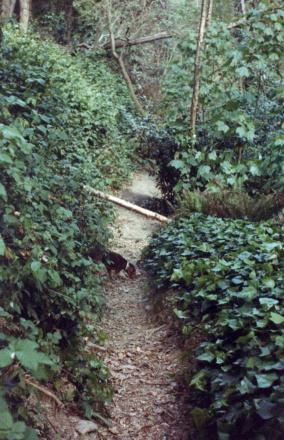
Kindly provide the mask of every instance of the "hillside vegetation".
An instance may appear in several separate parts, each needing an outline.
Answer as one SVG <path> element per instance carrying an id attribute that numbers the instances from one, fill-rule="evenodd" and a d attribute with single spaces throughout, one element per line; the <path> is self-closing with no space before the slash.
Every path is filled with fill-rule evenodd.
<path id="1" fill-rule="evenodd" d="M 99 266 L 87 257 L 89 247 L 109 246 L 115 211 L 109 204 L 92 198 L 85 189 L 86 184 L 106 192 L 120 189 L 137 165 L 142 163 L 154 175 L 164 200 L 133 195 L 155 209 L 165 206 L 174 218 L 153 237 L 143 255 L 155 299 L 175 321 L 185 344 L 185 376 L 189 426 L 194 422 L 193 438 L 203 440 L 279 440 L 284 436 L 284 305 L 283 228 L 284 206 L 284 125 L 283 118 L 284 14 L 282 0 L 155 0 L 138 2 L 134 0 L 2 0 L 0 30 L 0 399 L 0 440 L 51 439 L 41 408 L 36 408 L 34 397 L 38 384 L 66 403 L 66 409 L 88 419 L 96 417 L 106 424 L 107 406 L 113 395 L 109 372 L 102 359 L 87 348 L 92 342 L 98 347 L 106 339 L 105 333 L 98 330 L 105 303 Z M 163 412 L 159 407 L 153 414 L 154 427 Z M 122 353 L 114 353 L 119 367 L 124 360 Z M 140 336 L 131 342 L 142 352 Z M 119 313 L 119 302 L 115 300 L 113 314 Z M 131 395 L 137 392 L 133 384 L 127 389 Z M 138 249 L 131 233 L 128 241 Z"/>
<path id="2" fill-rule="evenodd" d="M 110 206 L 93 199 L 83 190 L 86 183 L 101 189 L 107 186 L 118 186 L 126 178 L 130 168 L 131 142 L 123 133 L 123 114 L 129 105 L 124 89 L 118 80 L 103 63 L 90 62 L 67 54 L 64 49 L 49 41 L 44 42 L 35 34 L 24 35 L 8 27 L 5 31 L 1 49 L 0 70 L 1 83 L 0 90 L 1 109 L 0 140 L 1 144 L 0 163 L 1 185 L 0 225 L 1 335 L 0 366 L 1 370 L 0 395 L 0 439 L 34 438 L 25 424 L 31 425 L 30 417 L 20 404 L 30 394 L 31 388 L 25 378 L 27 373 L 32 378 L 43 381 L 52 381 L 59 392 L 65 382 L 72 384 L 69 399 L 77 401 L 84 412 L 90 417 L 95 408 L 99 409 L 111 395 L 106 367 L 94 355 L 86 352 L 85 341 L 89 335 L 96 339 L 96 321 L 101 311 L 104 300 L 101 293 L 100 282 L 93 265 L 86 255 L 86 250 L 95 244 L 106 243 L 110 236 L 108 225 L 114 216 Z"/>
<path id="3" fill-rule="evenodd" d="M 218 438 L 240 439 L 268 438 L 272 435 L 279 440 L 282 436 L 283 430 L 281 411 L 283 406 L 284 336 L 283 330 L 284 318 L 284 252 L 283 248 L 284 228 L 271 223 L 254 224 L 243 220 L 224 220 L 197 214 L 189 218 L 180 218 L 154 237 L 146 253 L 146 265 L 160 294 L 169 290 L 176 293 L 172 299 L 175 315 L 185 338 L 190 338 L 192 333 L 200 332 L 196 353 L 197 363 L 194 376 L 189 379 L 190 388 L 198 390 L 195 400 L 196 406 L 192 413 L 196 425 L 202 438 L 215 438 L 217 430 Z M 187 354 L 190 362 L 192 352 Z"/>

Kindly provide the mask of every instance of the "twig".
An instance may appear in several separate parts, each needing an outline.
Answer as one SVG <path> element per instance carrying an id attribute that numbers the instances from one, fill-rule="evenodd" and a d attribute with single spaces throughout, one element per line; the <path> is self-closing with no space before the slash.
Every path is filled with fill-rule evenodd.
<path id="1" fill-rule="evenodd" d="M 59 408 L 63 408 L 64 406 L 64 404 L 56 397 L 54 393 L 53 393 L 47 389 L 31 381 L 26 377 L 25 376 L 25 380 L 27 384 L 36 389 L 50 398 L 55 401 Z"/>
<path id="2" fill-rule="evenodd" d="M 150 336 L 151 336 L 156 332 L 168 326 L 165 324 L 162 325 L 153 329 L 150 329 L 146 331 L 149 337 Z"/>
<path id="3" fill-rule="evenodd" d="M 57 428 L 56 427 L 47 415 L 45 415 L 46 418 L 48 422 L 56 434 L 60 434 Z"/>
<path id="4" fill-rule="evenodd" d="M 106 352 L 107 350 L 107 348 L 103 346 L 99 346 L 99 345 L 93 343 L 89 343 L 87 346 L 87 348 L 93 349 L 99 351 Z"/>

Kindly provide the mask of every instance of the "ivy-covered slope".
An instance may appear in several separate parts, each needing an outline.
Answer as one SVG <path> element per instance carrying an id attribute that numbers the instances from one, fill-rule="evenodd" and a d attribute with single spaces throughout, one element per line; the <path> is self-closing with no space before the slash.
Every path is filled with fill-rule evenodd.
<path id="1" fill-rule="evenodd" d="M 39 380 L 50 380 L 59 393 L 65 380 L 72 384 L 71 400 L 76 400 L 87 416 L 91 416 L 93 409 L 99 410 L 112 393 L 107 384 L 107 370 L 95 355 L 85 352 L 84 341 L 89 334 L 96 339 L 96 319 L 103 304 L 98 277 L 90 260 L 85 257 L 86 248 L 97 243 L 105 243 L 109 237 L 108 224 L 112 217 L 111 209 L 106 204 L 92 199 L 84 190 L 85 183 L 102 189 L 107 185 L 118 186 L 127 175 L 130 166 L 131 142 L 122 135 L 123 113 L 128 105 L 126 95 L 118 80 L 101 62 L 84 60 L 66 53 L 58 46 L 50 42 L 43 42 L 35 35 L 24 36 L 11 27 L 5 30 L 0 59 L 0 320 L 0 439 L 36 438 L 35 433 L 26 427 L 33 423 L 20 402 L 33 390 L 24 378 L 26 373 Z"/>
<path id="2" fill-rule="evenodd" d="M 154 236 L 145 255 L 146 265 L 153 278 L 156 288 L 162 292 L 171 289 L 176 292 L 174 310 L 186 339 L 194 329 L 199 328 L 203 336 L 196 350 L 197 368 L 190 384 L 199 394 L 193 414 L 201 438 L 238 439 L 283 439 L 284 427 L 283 411 L 284 405 L 284 254 L 283 246 L 284 228 L 270 223 L 252 223 L 242 220 L 226 220 L 198 215 L 175 221 Z"/>

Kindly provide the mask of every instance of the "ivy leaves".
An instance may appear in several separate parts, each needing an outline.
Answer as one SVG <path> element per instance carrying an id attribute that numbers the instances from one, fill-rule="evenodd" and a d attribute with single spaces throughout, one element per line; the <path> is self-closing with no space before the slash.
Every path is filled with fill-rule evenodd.
<path id="1" fill-rule="evenodd" d="M 200 428 L 214 427 L 220 438 L 231 438 L 237 435 L 241 438 L 256 438 L 262 434 L 267 439 L 273 431 L 281 438 L 283 431 L 281 412 L 282 405 L 284 361 L 283 353 L 284 343 L 284 304 L 283 299 L 284 287 L 283 246 L 284 228 L 266 222 L 261 224 L 192 215 L 190 219 L 178 219 L 154 237 L 146 253 L 146 265 L 153 276 L 157 289 L 177 288 L 177 297 L 173 314 L 179 319 L 184 337 L 191 334 L 192 328 L 198 326 L 204 335 L 203 341 L 197 347 L 196 354 L 199 364 L 190 384 L 202 393 L 202 402 L 209 402 L 207 408 L 198 408 L 193 412 L 196 417 L 202 416 L 204 423 Z"/>
<path id="2" fill-rule="evenodd" d="M 17 339 L 10 343 L 8 347 L 4 349 L 0 350 L 0 368 L 4 368 L 10 365 L 14 362 L 17 361 L 25 368 L 32 371 L 36 371 L 41 364 L 48 365 L 52 365 L 52 361 L 45 354 L 38 351 L 38 344 L 34 341 L 26 339 Z"/>
<path id="3" fill-rule="evenodd" d="M 3 239 L 1 235 L 0 236 L 0 256 L 4 256 L 5 255 L 5 251 L 6 247 Z"/>
<path id="4" fill-rule="evenodd" d="M 96 320 L 104 303 L 101 293 L 99 276 L 93 272 L 93 266 L 85 255 L 87 248 L 95 243 L 106 243 L 110 235 L 108 225 L 113 216 L 110 206 L 100 201 L 95 202 L 90 195 L 82 191 L 83 185 L 92 184 L 101 189 L 108 185 L 119 186 L 129 172 L 129 158 L 132 145 L 126 138 L 129 134 L 121 134 L 122 115 L 129 103 L 119 82 L 102 62 L 64 54 L 60 48 L 31 34 L 26 36 L 9 26 L 5 29 L 0 61 L 0 230 L 0 262 L 1 298 L 0 311 L 4 321 L 4 331 L 0 335 L 0 406 L 6 402 L 5 416 L 0 421 L 0 439 L 33 439 L 31 431 L 25 426 L 32 423 L 26 411 L 22 411 L 21 399 L 28 395 L 24 379 L 26 371 L 38 380 L 54 379 L 55 371 L 59 378 L 63 369 L 66 381 L 72 376 L 75 401 L 91 418 L 94 404 L 101 408 L 111 395 L 106 367 L 96 357 L 85 352 L 85 336 L 96 336 Z M 12 338 L 7 335 L 10 322 L 18 324 Z M 13 386 L 7 388 L 4 383 L 13 381 Z"/>

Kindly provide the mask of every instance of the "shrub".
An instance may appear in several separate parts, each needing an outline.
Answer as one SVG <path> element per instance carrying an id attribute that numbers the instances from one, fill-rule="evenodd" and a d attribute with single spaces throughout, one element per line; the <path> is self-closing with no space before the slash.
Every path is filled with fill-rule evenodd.
<path id="1" fill-rule="evenodd" d="M 197 326 L 202 332 L 202 340 L 196 350 L 198 365 L 190 383 L 200 394 L 193 416 L 202 438 L 242 439 L 257 439 L 282 438 L 284 431 L 282 412 L 283 402 L 284 361 L 283 357 L 284 337 L 283 329 L 284 317 L 284 279 L 283 248 L 284 228 L 268 222 L 259 224 L 241 220 L 224 220 L 197 214 L 188 219 L 182 218 L 172 223 L 154 237 L 146 253 L 146 266 L 153 277 L 157 290 L 177 289 L 174 313 L 180 321 L 183 334 L 187 337 Z"/>
<path id="2" fill-rule="evenodd" d="M 179 144 L 179 148 L 169 151 L 167 167 L 174 166 L 179 174 L 179 182 L 176 186 L 175 190 L 206 191 L 215 190 L 244 191 L 251 195 L 258 195 L 263 192 L 282 191 L 284 182 L 283 129 L 282 111 L 283 105 L 283 90 L 282 69 L 284 32 L 283 13 L 279 0 L 259 2 L 255 9 L 248 9 L 246 23 L 234 32 L 227 29 L 227 24 L 213 21 L 207 32 L 202 61 L 202 74 L 197 131 L 197 138 L 193 141 L 188 134 L 188 111 L 193 83 L 194 61 L 196 46 L 196 33 L 188 30 L 182 35 L 167 73 L 164 84 L 164 99 L 161 104 L 161 110 L 167 119 L 165 124 Z M 171 176 L 164 173 L 163 177 L 168 185 L 174 186 Z M 164 161 L 157 165 L 164 168 Z"/>
<path id="3" fill-rule="evenodd" d="M 265 220 L 277 215 L 284 207 L 284 193 L 264 195 L 257 197 L 250 197 L 247 193 L 234 191 L 206 192 L 197 192 L 184 191 L 179 198 L 179 213 L 183 216 L 188 216 L 193 212 L 199 212 L 208 215 L 215 215 L 224 218 L 246 218 L 255 221 Z"/>
<path id="4" fill-rule="evenodd" d="M 113 218 L 112 210 L 105 202 L 95 201 L 83 190 L 86 184 L 102 189 L 107 185 L 118 186 L 128 174 L 130 164 L 131 144 L 120 132 L 121 114 L 127 99 L 120 96 L 121 88 L 116 80 L 100 62 L 87 74 L 86 62 L 65 53 L 63 49 L 50 42 L 42 42 L 35 34 L 24 36 L 11 27 L 5 30 L 0 59 L 0 149 L 0 278 L 1 282 L 0 309 L 1 330 L 0 337 L 0 367 L 1 371 L 0 390 L 0 438 L 19 439 L 36 437 L 30 430 L 31 420 L 20 402 L 32 391 L 25 379 L 27 373 L 39 380 L 51 380 L 61 389 L 61 381 L 68 380 L 74 387 L 73 398 L 89 418 L 95 409 L 102 410 L 103 405 L 111 396 L 106 367 L 95 355 L 87 352 L 84 339 L 91 337 L 97 339 L 96 323 L 104 303 L 98 278 L 89 259 L 85 257 L 87 248 L 97 243 L 106 243 L 110 235 L 108 224 Z"/>

